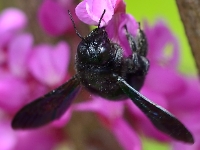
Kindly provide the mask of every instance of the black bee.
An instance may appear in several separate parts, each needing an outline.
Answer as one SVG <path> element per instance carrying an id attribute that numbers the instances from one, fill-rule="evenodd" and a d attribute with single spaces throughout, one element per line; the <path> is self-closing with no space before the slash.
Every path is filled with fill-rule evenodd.
<path id="1" fill-rule="evenodd" d="M 127 58 L 123 56 L 123 50 L 117 43 L 113 43 L 108 37 L 105 27 L 99 27 L 105 11 L 105 9 L 101 17 L 97 28 L 91 31 L 86 37 L 82 37 L 77 30 L 74 22 L 69 11 L 69 14 L 75 29 L 76 33 L 82 40 L 78 46 L 77 50 L 75 67 L 77 74 L 72 77 L 69 81 L 49 93 L 26 105 L 17 113 L 12 122 L 12 128 L 17 129 L 24 129 L 37 128 L 61 117 L 68 108 L 82 86 L 92 93 L 110 100 L 116 101 L 128 98 L 130 98 L 150 120 L 156 128 L 174 138 L 185 142 L 194 143 L 194 140 L 192 135 L 181 122 L 176 119 L 173 115 L 163 108 L 155 104 L 138 92 L 143 85 L 149 66 L 149 62 L 146 57 L 147 51 L 147 41 L 144 33 L 139 27 L 137 38 L 133 37 L 127 30 L 126 26 L 124 26 L 126 36 L 132 51 L 132 55 Z"/>

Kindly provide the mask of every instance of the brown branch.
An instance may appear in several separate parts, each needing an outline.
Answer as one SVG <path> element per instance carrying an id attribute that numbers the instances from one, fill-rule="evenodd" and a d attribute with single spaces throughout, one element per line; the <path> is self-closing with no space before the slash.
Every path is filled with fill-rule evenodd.
<path id="1" fill-rule="evenodd" d="M 200 8 L 200 1 L 198 0 L 176 0 L 176 1 L 179 11 L 181 19 L 184 25 L 185 31 L 188 38 L 189 43 L 191 47 L 192 53 L 195 60 L 198 71 L 199 77 L 200 75 Z"/>

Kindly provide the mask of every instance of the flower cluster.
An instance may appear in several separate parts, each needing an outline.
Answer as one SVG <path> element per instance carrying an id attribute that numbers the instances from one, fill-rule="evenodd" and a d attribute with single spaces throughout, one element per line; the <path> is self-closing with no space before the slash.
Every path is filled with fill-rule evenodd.
<path id="1" fill-rule="evenodd" d="M 191 146 L 183 143 L 176 142 L 156 129 L 142 112 L 129 100 L 115 102 L 109 101 L 97 96 L 93 96 L 88 101 L 75 104 L 58 120 L 45 127 L 30 131 L 15 131 L 11 129 L 10 124 L 13 115 L 24 105 L 59 85 L 70 78 L 67 71 L 70 59 L 70 48 L 66 42 L 60 41 L 56 45 L 44 44 L 35 45 L 33 37 L 30 33 L 25 33 L 23 30 L 27 24 L 27 17 L 20 9 L 8 8 L 1 12 L 0 17 L 0 92 L 0 134 L 1 143 L 0 149 L 17 149 L 21 150 L 29 149 L 40 150 L 51 149 L 64 139 L 62 127 L 69 121 L 72 111 L 88 111 L 96 113 L 103 126 L 112 132 L 123 148 L 127 150 L 138 150 L 142 149 L 142 144 L 139 136 L 144 135 L 157 140 L 171 143 L 173 150 L 186 149 L 198 150 L 200 139 L 199 133 L 200 129 L 198 118 L 200 112 L 198 108 L 200 104 L 198 100 L 200 87 L 196 78 L 188 77 L 178 73 L 177 69 L 179 64 L 179 46 L 176 38 L 167 27 L 165 23 L 158 21 L 153 28 L 146 23 L 144 23 L 144 28 L 148 41 L 148 58 L 150 61 L 150 69 L 143 87 L 141 93 L 153 101 L 171 112 L 187 126 L 194 136 L 195 140 L 195 144 Z M 121 45 L 124 50 L 124 55 L 128 57 L 132 53 L 124 31 L 124 25 L 126 25 L 129 32 L 134 36 L 136 35 L 139 27 L 133 16 L 125 12 L 126 6 L 123 0 L 85 0 L 79 3 L 75 9 L 75 5 L 72 1 L 64 0 L 44 0 L 39 7 L 38 12 L 38 21 L 43 30 L 49 34 L 55 36 L 60 36 L 67 33 L 71 34 L 72 24 L 67 13 L 68 8 L 74 17 L 75 13 L 80 20 L 89 25 L 98 25 L 100 18 L 105 8 L 106 12 L 102 19 L 100 26 L 106 26 L 106 30 L 111 40 Z M 125 119 L 125 110 L 127 110 L 126 117 L 132 119 Z M 166 52 L 170 47 L 170 52 L 167 56 Z M 75 16 L 73 21 L 77 22 Z"/>
<path id="2" fill-rule="evenodd" d="M 14 131 L 11 127 L 11 120 L 16 112 L 23 106 L 37 97 L 42 95 L 68 78 L 66 69 L 68 68 L 69 61 L 70 49 L 67 43 L 62 41 L 55 45 L 44 44 L 34 45 L 33 36 L 29 33 L 22 32 L 27 24 L 27 17 L 21 10 L 14 8 L 7 8 L 1 12 L 0 17 L 0 73 L 1 71 L 0 80 L 0 92 L 1 96 L 0 101 L 0 129 L 1 133 L 0 137 L 1 141 L 0 149 L 51 149 L 62 137 L 62 133 L 56 127 L 56 122 L 54 126 L 50 126 L 33 131 Z M 66 115 L 64 123 L 66 123 L 68 117 Z M 61 123 L 57 123 L 60 127 Z"/>

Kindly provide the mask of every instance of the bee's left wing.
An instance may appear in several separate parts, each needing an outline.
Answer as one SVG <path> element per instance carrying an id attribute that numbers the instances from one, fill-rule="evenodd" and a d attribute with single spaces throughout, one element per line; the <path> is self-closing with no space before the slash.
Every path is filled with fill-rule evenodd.
<path id="1" fill-rule="evenodd" d="M 52 121 L 61 117 L 68 108 L 80 89 L 80 83 L 76 76 L 72 78 L 67 82 L 56 89 L 41 97 L 30 103 L 25 106 L 17 113 L 12 121 L 12 128 L 17 129 L 21 129 L 36 128 L 44 125 Z"/>

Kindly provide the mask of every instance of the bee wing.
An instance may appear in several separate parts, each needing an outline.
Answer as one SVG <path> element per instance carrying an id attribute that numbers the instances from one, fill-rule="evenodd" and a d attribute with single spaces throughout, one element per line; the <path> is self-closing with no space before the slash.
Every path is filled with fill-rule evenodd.
<path id="1" fill-rule="evenodd" d="M 15 116 L 13 120 L 12 121 L 12 128 L 16 129 L 20 129 L 35 128 L 42 126 L 52 121 L 61 117 L 68 108 L 80 89 L 80 83 L 78 79 L 77 80 L 76 75 L 67 82 L 56 89 L 39 98 L 23 107 Z"/>
<path id="2" fill-rule="evenodd" d="M 134 102 L 136 106 L 140 108 L 140 109 L 150 120 L 154 125 L 156 128 L 174 138 L 178 140 L 190 143 L 194 143 L 194 140 L 192 135 L 184 125 L 169 112 L 160 106 L 157 105 L 152 102 L 129 85 L 125 80 L 120 77 L 118 77 L 118 83 L 121 88 L 128 97 Z"/>

